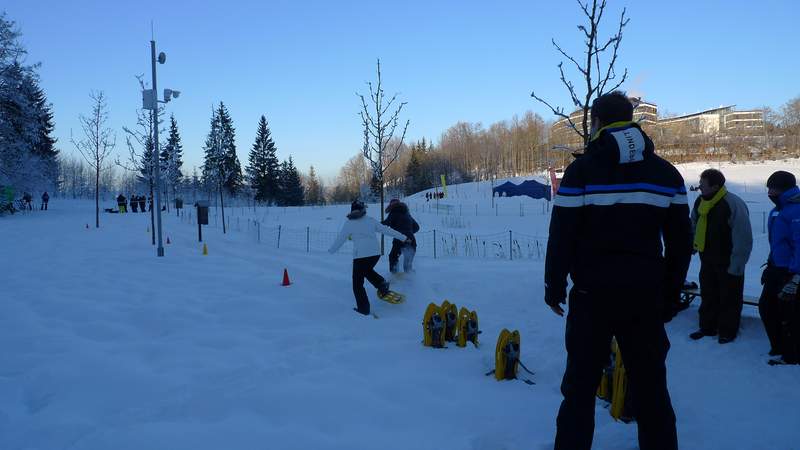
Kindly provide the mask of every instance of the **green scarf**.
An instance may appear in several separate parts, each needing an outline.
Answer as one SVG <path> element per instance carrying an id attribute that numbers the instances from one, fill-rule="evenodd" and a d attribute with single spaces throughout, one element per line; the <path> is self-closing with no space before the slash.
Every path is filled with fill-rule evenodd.
<path id="1" fill-rule="evenodd" d="M 710 200 L 701 199 L 700 203 L 697 209 L 698 215 L 698 219 L 695 232 L 694 243 L 694 249 L 702 253 L 705 249 L 707 225 L 707 216 L 711 209 L 725 196 L 727 192 L 726 188 L 723 185 L 719 190 Z"/>

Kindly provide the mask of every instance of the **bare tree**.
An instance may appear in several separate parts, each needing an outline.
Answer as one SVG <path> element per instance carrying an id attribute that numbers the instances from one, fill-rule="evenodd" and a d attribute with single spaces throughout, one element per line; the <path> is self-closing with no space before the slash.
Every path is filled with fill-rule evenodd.
<path id="1" fill-rule="evenodd" d="M 79 115 L 79 119 L 85 138 L 78 140 L 71 136 L 72 142 L 90 166 L 95 172 L 96 227 L 99 228 L 99 216 L 100 174 L 108 167 L 104 166 L 106 158 L 110 155 L 116 144 L 116 136 L 112 129 L 106 127 L 109 111 L 103 91 L 90 93 L 90 97 L 93 103 L 92 111 L 90 116 Z"/>
<path id="2" fill-rule="evenodd" d="M 371 82 L 367 82 L 369 89 L 369 104 L 363 94 L 357 94 L 361 101 L 362 109 L 360 113 L 364 130 L 364 142 L 362 152 L 364 156 L 369 162 L 373 173 L 380 185 L 381 222 L 384 218 L 384 175 L 387 169 L 398 159 L 410 120 L 406 121 L 402 128 L 402 133 L 398 139 L 393 138 L 400 125 L 399 116 L 406 102 L 402 102 L 393 109 L 397 97 L 397 93 L 386 102 L 382 82 L 380 63 L 380 59 L 377 59 L 377 81 L 375 85 Z M 384 240 L 382 235 L 381 242 L 381 254 L 384 250 Z"/>
<path id="3" fill-rule="evenodd" d="M 621 86 L 627 78 L 628 72 L 626 68 L 618 82 L 610 88 L 606 87 L 617 79 L 615 68 L 624 27 L 628 24 L 629 20 L 625 16 L 627 9 L 623 8 L 616 33 L 601 44 L 599 37 L 599 27 L 602 20 L 606 5 L 606 0 L 592 0 L 591 7 L 588 0 L 585 2 L 577 1 L 588 21 L 588 25 L 577 25 L 578 30 L 582 32 L 585 38 L 585 63 L 583 64 L 568 54 L 552 38 L 551 42 L 561 55 L 572 63 L 581 75 L 581 82 L 585 82 L 586 92 L 580 95 L 576 92 L 576 85 L 565 76 L 564 61 L 558 64 L 561 82 L 566 86 L 575 107 L 583 111 L 580 130 L 573 121 L 569 114 L 565 112 L 563 107 L 555 107 L 532 91 L 531 96 L 551 109 L 555 115 L 567 120 L 570 128 L 582 138 L 585 147 L 591 138 L 588 117 L 592 99 L 614 90 Z M 612 52 L 605 69 L 601 63 L 601 55 L 608 51 Z"/>

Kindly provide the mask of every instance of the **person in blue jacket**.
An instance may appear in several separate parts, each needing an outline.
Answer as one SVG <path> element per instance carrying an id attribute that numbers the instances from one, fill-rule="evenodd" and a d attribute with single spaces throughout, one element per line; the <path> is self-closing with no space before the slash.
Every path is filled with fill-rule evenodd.
<path id="1" fill-rule="evenodd" d="M 771 345 L 769 355 L 780 357 L 769 361 L 771 365 L 778 364 L 800 364 L 800 300 L 797 295 L 800 282 L 800 192 L 794 175 L 785 171 L 777 171 L 767 179 L 768 197 L 776 206 L 770 213 L 768 225 L 770 252 L 761 280 L 763 288 L 759 303 L 759 312 Z"/>

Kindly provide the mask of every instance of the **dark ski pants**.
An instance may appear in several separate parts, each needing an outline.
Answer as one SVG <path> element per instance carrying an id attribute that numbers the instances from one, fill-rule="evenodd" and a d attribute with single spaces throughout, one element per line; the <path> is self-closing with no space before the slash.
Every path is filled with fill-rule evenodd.
<path id="1" fill-rule="evenodd" d="M 718 332 L 720 337 L 733 338 L 737 336 L 740 323 L 743 304 L 744 277 L 728 274 L 726 266 L 702 264 L 699 276 L 701 296 L 701 304 L 699 308 L 699 321 L 700 329 L 708 333 L 714 333 Z"/>
<path id="2" fill-rule="evenodd" d="M 364 285 L 365 278 L 376 288 L 382 288 L 385 284 L 385 279 L 374 270 L 374 268 L 380 259 L 380 255 L 376 255 L 370 257 L 353 259 L 352 283 L 358 311 L 364 314 L 369 314 L 370 310 L 370 305 Z"/>
<path id="3" fill-rule="evenodd" d="M 631 289 L 627 291 L 616 289 L 586 291 L 574 287 L 570 293 L 566 330 L 567 364 L 561 387 L 563 398 L 557 418 L 555 450 L 590 450 L 593 441 L 596 393 L 604 366 L 608 363 L 612 336 L 616 337 L 628 376 L 634 414 L 637 421 L 640 450 L 677 450 L 676 420 L 667 387 L 665 359 L 669 348 L 669 342 L 661 319 L 662 295 L 659 289 Z"/>
<path id="4" fill-rule="evenodd" d="M 785 328 L 784 324 L 786 317 L 786 313 L 790 312 L 790 305 L 783 305 L 783 303 L 778 297 L 784 286 L 790 280 L 791 275 L 787 269 L 773 266 L 767 266 L 762 275 L 763 288 L 759 301 L 759 313 L 772 349 L 777 351 L 783 355 L 787 349 L 784 334 Z"/>
<path id="5" fill-rule="evenodd" d="M 47 210 L 48 208 L 48 202 L 43 202 L 41 205 L 40 210 Z"/>

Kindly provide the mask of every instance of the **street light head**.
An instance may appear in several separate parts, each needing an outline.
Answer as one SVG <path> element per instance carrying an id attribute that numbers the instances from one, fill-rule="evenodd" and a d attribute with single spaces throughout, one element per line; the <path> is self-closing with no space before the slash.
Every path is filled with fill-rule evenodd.
<path id="1" fill-rule="evenodd" d="M 163 93 L 164 95 L 164 101 L 165 103 L 169 102 L 172 98 L 178 98 L 180 94 L 180 91 L 178 91 L 170 89 L 164 89 Z"/>
<path id="2" fill-rule="evenodd" d="M 166 55 L 164 52 L 160 52 L 158 56 L 158 60 L 159 64 L 164 64 L 166 61 Z"/>

